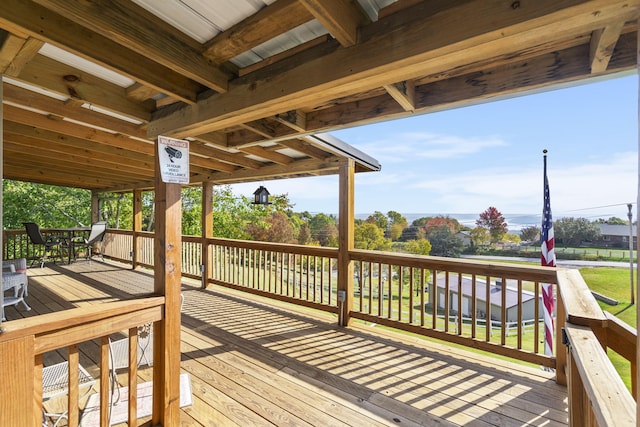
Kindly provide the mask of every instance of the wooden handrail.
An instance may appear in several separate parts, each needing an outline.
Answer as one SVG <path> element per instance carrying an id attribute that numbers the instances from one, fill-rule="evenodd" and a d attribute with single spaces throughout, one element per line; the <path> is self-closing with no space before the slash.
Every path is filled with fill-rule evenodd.
<path id="1" fill-rule="evenodd" d="M 79 326 L 113 319 L 117 315 L 125 317 L 134 313 L 147 311 L 162 308 L 164 304 L 164 297 L 154 296 L 153 297 L 104 303 L 104 304 L 81 307 L 41 315 L 2 323 L 2 329 L 0 333 L 0 343 L 10 340 L 32 335 L 37 337 L 66 330 L 71 326 L 77 327 Z M 125 324 L 115 325 L 107 330 L 102 329 L 99 336 L 112 333 L 148 322 L 149 321 L 140 321 L 132 316 Z M 161 313 L 151 316 L 153 322 L 162 318 Z M 63 342 L 58 348 L 68 345 L 68 342 Z M 88 341 L 97 337 L 93 337 L 82 341 Z"/>
<path id="2" fill-rule="evenodd" d="M 594 328 L 604 328 L 607 324 L 607 319 L 578 270 L 558 269 L 557 276 L 560 291 L 565 305 L 567 322 L 577 325 L 588 326 Z"/>
<path id="3" fill-rule="evenodd" d="M 78 425 L 79 414 L 78 401 L 79 397 L 78 370 L 78 344 L 100 338 L 101 349 L 99 387 L 101 394 L 100 425 L 106 425 L 108 414 L 108 392 L 110 379 L 108 373 L 108 335 L 124 330 L 137 331 L 137 326 L 162 320 L 165 312 L 165 297 L 153 296 L 152 297 L 81 307 L 3 323 L 0 335 L 0 354 L 5 376 L 15 382 L 16 386 L 0 388 L 0 399 L 2 406 L 0 413 L 0 425 L 38 425 L 42 417 L 43 383 L 43 354 L 50 351 L 66 348 L 68 353 L 69 371 L 67 399 L 69 425 Z M 161 360 L 156 366 L 163 366 Z M 135 356 L 130 363 L 135 363 Z M 129 402 L 130 407 L 136 402 Z"/>
<path id="4" fill-rule="evenodd" d="M 635 415 L 636 405 L 635 401 L 618 375 L 592 330 L 588 327 L 569 324 L 565 324 L 565 332 L 569 348 L 569 365 L 570 425 L 575 426 L 594 425 L 590 420 L 595 420 L 597 426 L 626 426 L 631 427 L 636 425 Z"/>

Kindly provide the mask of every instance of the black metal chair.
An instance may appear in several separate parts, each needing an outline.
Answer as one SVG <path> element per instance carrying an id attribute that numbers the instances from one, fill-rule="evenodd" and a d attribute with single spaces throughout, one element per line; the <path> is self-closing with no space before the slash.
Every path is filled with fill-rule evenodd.
<path id="1" fill-rule="evenodd" d="M 82 248 L 85 250 L 85 254 L 86 258 L 90 261 L 92 257 L 92 252 L 94 244 L 98 243 L 103 242 L 105 237 L 107 228 L 107 223 L 103 221 L 92 223 L 90 233 L 88 238 L 80 238 L 83 240 L 77 239 L 72 241 L 72 246 L 74 258 L 75 259 L 77 252 L 77 248 Z M 103 255 L 101 250 L 100 255 L 104 261 Z"/>
<path id="2" fill-rule="evenodd" d="M 31 266 L 35 261 L 39 261 L 41 269 L 50 258 L 55 264 L 55 259 L 56 257 L 61 259 L 60 249 L 61 241 L 52 235 L 46 239 L 42 235 L 39 225 L 33 222 L 24 222 L 23 225 L 25 226 L 26 232 L 33 245 L 40 246 L 42 247 L 42 252 L 39 258 L 32 259 Z"/>

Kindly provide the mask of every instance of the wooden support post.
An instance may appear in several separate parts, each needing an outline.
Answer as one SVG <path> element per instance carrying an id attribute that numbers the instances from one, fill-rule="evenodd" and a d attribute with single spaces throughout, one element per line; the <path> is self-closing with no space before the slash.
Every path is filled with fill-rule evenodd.
<path id="1" fill-rule="evenodd" d="M 140 253 L 139 240 L 138 232 L 142 231 L 142 190 L 137 189 L 133 191 L 133 221 L 132 240 L 132 269 L 136 269 L 138 265 Z"/>
<path id="2" fill-rule="evenodd" d="M 202 289 L 206 288 L 207 284 L 207 281 L 212 270 L 212 264 L 211 255 L 209 251 L 208 239 L 213 237 L 213 182 L 202 182 L 202 233 L 201 252 L 202 256 L 201 261 Z"/>
<path id="3" fill-rule="evenodd" d="M 565 325 L 567 313 L 566 312 L 559 285 L 556 285 L 556 309 L 555 332 L 556 336 L 555 342 L 556 364 L 555 368 L 556 382 L 561 385 L 567 385 L 567 376 L 566 372 L 567 368 L 567 352 L 563 343 L 562 336 L 562 331 Z"/>
<path id="4" fill-rule="evenodd" d="M 180 397 L 180 339 L 181 321 L 180 306 L 181 284 L 181 186 L 177 184 L 167 184 L 162 181 L 159 164 L 158 148 L 156 143 L 155 201 L 154 292 L 165 296 L 165 304 L 164 319 L 155 323 L 154 332 L 153 407 L 152 425 L 174 426 L 180 423 L 179 403 Z"/>
<path id="5" fill-rule="evenodd" d="M 92 190 L 91 195 L 91 223 L 94 223 L 100 221 L 99 200 L 98 196 L 98 192 Z"/>
<path id="6" fill-rule="evenodd" d="M 42 401 L 34 399 L 35 387 L 34 375 L 36 375 L 34 362 L 35 358 L 34 348 L 35 344 L 34 335 L 3 342 L 0 346 L 0 373 L 5 380 L 5 386 L 0 388 L 0 426 L 28 426 L 39 425 L 36 421 L 42 421 L 42 408 L 38 404 Z"/>
<path id="7" fill-rule="evenodd" d="M 339 326 L 348 326 L 350 322 L 350 312 L 353 306 L 353 298 L 354 276 L 353 263 L 350 258 L 350 253 L 354 246 L 354 187 L 355 163 L 352 159 L 348 159 L 341 164 L 339 174 L 339 219 L 338 227 L 339 233 L 338 268 L 338 292 Z"/>

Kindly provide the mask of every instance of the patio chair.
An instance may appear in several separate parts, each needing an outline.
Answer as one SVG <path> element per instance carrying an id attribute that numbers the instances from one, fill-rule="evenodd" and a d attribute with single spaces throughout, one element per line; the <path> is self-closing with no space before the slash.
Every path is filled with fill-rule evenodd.
<path id="1" fill-rule="evenodd" d="M 42 253 L 40 258 L 32 260 L 31 266 L 37 260 L 42 268 L 47 260 L 48 260 L 50 255 L 55 264 L 55 257 L 61 258 L 60 249 L 61 241 L 53 237 L 44 238 L 38 224 L 33 222 L 24 222 L 23 224 L 30 239 L 32 244 L 38 246 L 42 246 Z"/>
<path id="2" fill-rule="evenodd" d="M 111 386 L 111 404 L 113 405 L 118 403 L 120 399 L 120 386 L 117 375 L 119 370 L 129 368 L 129 338 L 124 338 L 113 341 L 109 338 L 109 367 Z M 138 361 L 137 366 L 153 366 L 153 333 L 151 324 L 147 324 L 139 327 L 137 357 Z"/>
<path id="3" fill-rule="evenodd" d="M 2 263 L 2 267 L 3 271 L 13 271 L 9 268 L 12 264 L 16 273 L 21 273 L 25 275 L 25 280 L 24 295 L 28 297 L 28 278 L 26 277 L 27 271 L 26 258 L 17 258 L 19 259 L 5 260 Z"/>
<path id="4" fill-rule="evenodd" d="M 16 306 L 21 302 L 24 306 L 27 312 L 31 310 L 31 309 L 24 299 L 26 289 L 28 281 L 26 272 L 17 272 L 15 268 L 15 264 L 7 264 L 6 268 L 3 264 L 2 279 L 2 290 L 0 293 L 1 319 L 6 321 L 4 308 L 8 306 Z M 12 289 L 14 294 L 11 296 L 5 296 L 5 292 Z"/>
<path id="5" fill-rule="evenodd" d="M 53 365 L 43 367 L 42 376 L 42 397 L 43 403 L 51 399 L 68 393 L 69 369 L 69 363 L 66 361 Z M 86 388 L 87 389 L 80 399 L 85 398 L 92 390 L 96 380 L 91 375 L 82 365 L 79 365 L 78 379 L 80 389 Z M 53 427 L 56 427 L 63 420 L 68 420 L 68 410 L 58 413 L 47 412 L 43 405 L 43 427 L 49 427 L 48 419 L 51 418 L 53 422 Z"/>
<path id="6" fill-rule="evenodd" d="M 104 221 L 100 221 L 92 224 L 88 238 L 79 237 L 71 241 L 74 259 L 76 258 L 77 250 L 76 248 L 84 248 L 85 252 L 85 257 L 90 261 L 92 257 L 92 251 L 94 245 L 103 241 L 105 237 L 107 228 L 107 223 Z M 105 261 L 101 250 L 100 251 L 101 260 Z"/>

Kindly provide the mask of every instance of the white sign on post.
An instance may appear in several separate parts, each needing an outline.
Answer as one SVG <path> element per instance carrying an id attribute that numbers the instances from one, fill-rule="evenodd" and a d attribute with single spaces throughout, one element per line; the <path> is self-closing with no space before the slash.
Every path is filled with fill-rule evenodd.
<path id="1" fill-rule="evenodd" d="M 158 136 L 158 155 L 162 181 L 166 183 L 171 183 L 188 184 L 190 176 L 189 169 L 189 141 L 171 138 L 162 136 Z"/>

